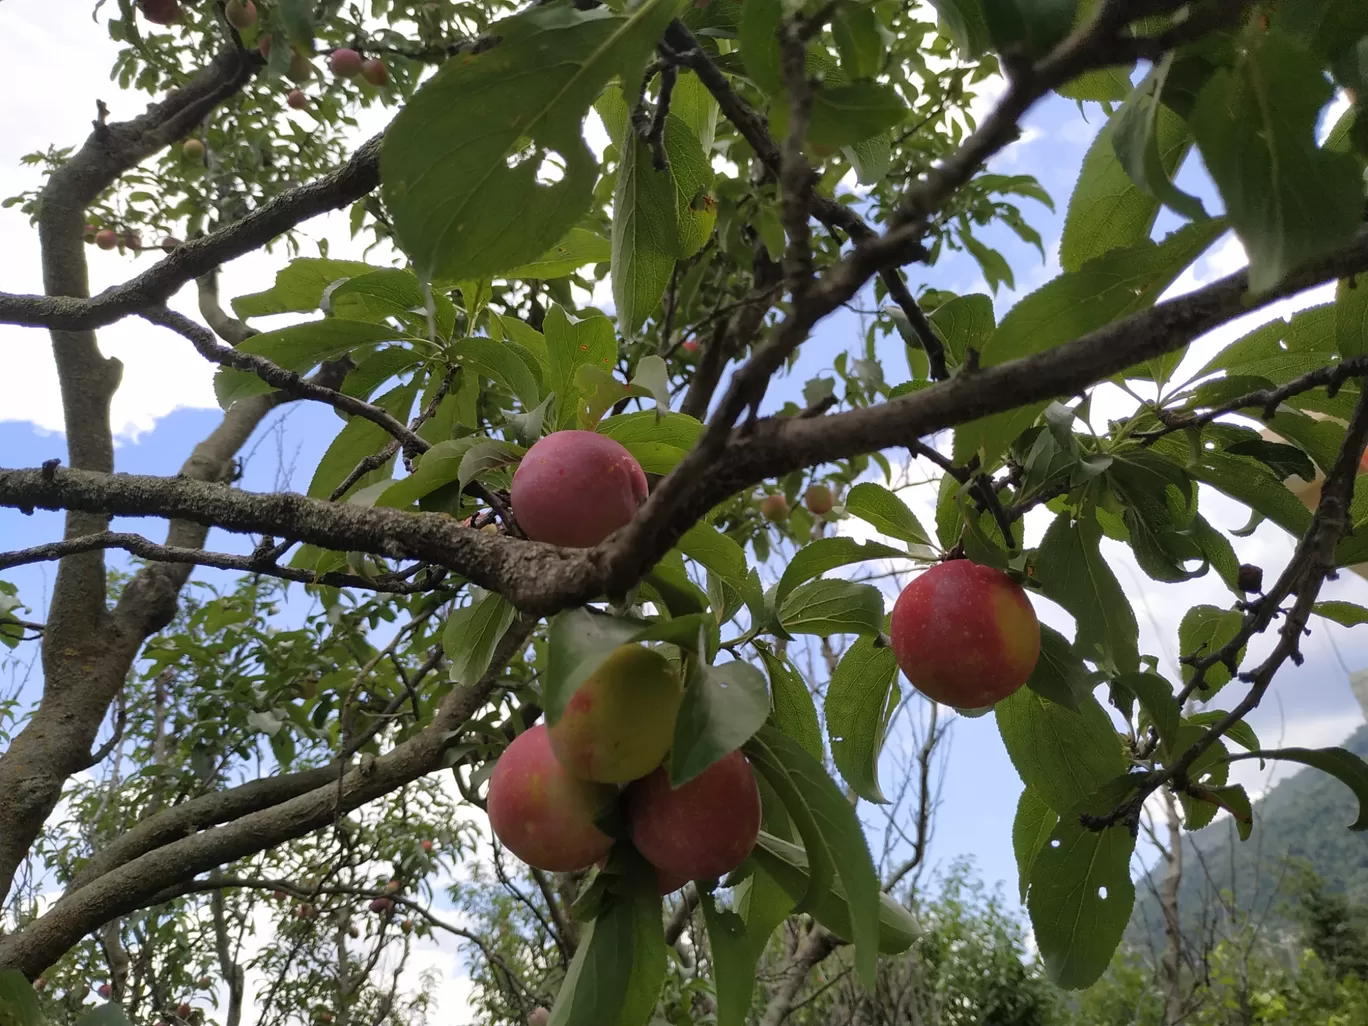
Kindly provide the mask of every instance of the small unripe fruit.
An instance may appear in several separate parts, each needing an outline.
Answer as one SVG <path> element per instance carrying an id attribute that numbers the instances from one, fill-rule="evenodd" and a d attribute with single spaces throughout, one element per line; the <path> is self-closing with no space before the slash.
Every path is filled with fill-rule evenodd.
<path id="1" fill-rule="evenodd" d="M 97 233 L 95 237 L 95 243 L 100 249 L 107 250 L 112 250 L 118 245 L 118 234 L 111 229 L 104 229 Z"/>
<path id="2" fill-rule="evenodd" d="M 288 68 L 287 75 L 291 80 L 301 84 L 310 80 L 313 73 L 313 65 L 307 56 L 295 50 L 291 56 L 291 60 Z"/>
<path id="3" fill-rule="evenodd" d="M 664 767 L 630 786 L 624 796 L 633 845 L 660 873 L 686 880 L 724 876 L 748 857 L 758 838 L 761 820 L 761 801 L 754 775 L 742 752 L 736 750 L 678 788 L 672 789 Z"/>
<path id="4" fill-rule="evenodd" d="M 782 522 L 788 519 L 790 511 L 786 497 L 781 493 L 773 493 L 766 496 L 760 504 L 760 512 L 765 519 L 776 523 Z"/>
<path id="5" fill-rule="evenodd" d="M 307 96 L 302 90 L 296 89 L 290 91 L 286 97 L 286 102 L 289 107 L 293 109 L 304 109 L 307 105 Z"/>
<path id="6" fill-rule="evenodd" d="M 84 227 L 83 234 L 83 241 L 88 244 L 94 244 L 98 230 L 97 226 L 88 224 Z"/>
<path id="7" fill-rule="evenodd" d="M 186 140 L 183 144 L 182 149 L 182 153 L 185 159 L 192 162 L 199 162 L 204 160 L 206 150 L 203 142 L 198 139 L 191 138 Z"/>
<path id="8" fill-rule="evenodd" d="M 239 30 L 245 30 L 255 24 L 257 19 L 257 10 L 253 0 L 228 0 L 225 6 L 225 16 L 230 25 Z"/>
<path id="9" fill-rule="evenodd" d="M 381 58 L 372 58 L 367 60 L 362 64 L 361 73 L 365 81 L 373 86 L 382 86 L 388 83 L 389 77 L 387 67 Z"/>
<path id="10" fill-rule="evenodd" d="M 41 992 L 45 990 L 47 986 L 47 980 L 43 977 L 39 977 L 34 981 L 33 986 L 35 990 Z"/>
<path id="11" fill-rule="evenodd" d="M 212 978 L 206 975 L 201 977 L 198 982 L 199 987 L 204 988 L 209 988 L 212 984 Z"/>
<path id="12" fill-rule="evenodd" d="M 143 15 L 150 22 L 161 25 L 170 25 L 179 19 L 180 11 L 178 0 L 141 0 L 141 4 Z"/>
<path id="13" fill-rule="evenodd" d="M 537 441 L 522 459 L 512 479 L 511 496 L 514 516 L 530 539 L 568 547 L 590 548 L 630 522 L 649 492 L 644 472 L 631 453 L 615 440 L 592 431 L 568 430 L 553 433 Z"/>
<path id="14" fill-rule="evenodd" d="M 539 1006 L 530 1013 L 527 1020 L 528 1026 L 547 1026 L 551 1015 L 550 1010 L 543 1006 Z"/>
<path id="15" fill-rule="evenodd" d="M 369 911 L 380 914 L 385 913 L 391 910 L 394 904 L 391 899 L 384 897 L 379 897 L 372 900 L 369 905 Z"/>
<path id="16" fill-rule="evenodd" d="M 282 889 L 276 889 L 273 893 L 273 897 L 279 901 L 283 901 L 287 899 L 288 895 L 286 891 Z"/>
<path id="17" fill-rule="evenodd" d="M 662 654 L 639 644 L 621 646 L 574 691 L 558 721 L 548 729 L 551 745 L 559 762 L 577 778 L 604 783 L 627 783 L 645 776 L 661 764 L 670 748 L 684 691 L 678 676 Z"/>
<path id="18" fill-rule="evenodd" d="M 431 853 L 434 847 L 433 842 L 425 839 L 420 842 L 420 848 L 426 853 Z"/>
<path id="19" fill-rule="evenodd" d="M 401 930 L 406 935 L 411 934 L 414 926 L 412 919 L 404 919 L 401 923 Z"/>
<path id="20" fill-rule="evenodd" d="M 121 241 L 125 248 L 136 251 L 141 249 L 141 234 L 136 230 L 128 230 L 123 235 Z"/>
<path id="21" fill-rule="evenodd" d="M 613 841 L 594 824 L 597 816 L 617 798 L 616 788 L 575 778 L 556 760 L 545 725 L 540 724 L 519 735 L 500 756 L 490 780 L 487 805 L 488 816 L 493 833 L 515 855 L 530 866 L 550 872 L 570 872 L 585 869 L 608 854 Z"/>
<path id="22" fill-rule="evenodd" d="M 166 236 L 160 242 L 160 248 L 166 253 L 172 253 L 175 249 L 181 245 L 181 240 L 171 236 Z"/>
<path id="23" fill-rule="evenodd" d="M 961 558 L 936 565 L 918 576 L 900 595 L 891 614 L 890 637 L 897 662 L 908 681 L 939 704 L 961 709 L 986 708 L 1007 697 L 1027 682 L 1039 659 L 1040 633 L 1038 619 L 1023 589 L 1003 572 Z"/>
<path id="24" fill-rule="evenodd" d="M 109 999 L 112 994 L 112 988 L 110 984 L 104 983 L 98 987 L 97 992 L 100 998 L 105 999 Z"/>
<path id="25" fill-rule="evenodd" d="M 339 77 L 351 78 L 361 74 L 363 61 L 361 55 L 354 49 L 343 47 L 333 51 L 329 59 L 329 64 L 333 74 Z"/>
<path id="26" fill-rule="evenodd" d="M 182 1003 L 177 1006 L 176 1013 L 179 1018 L 186 1019 L 192 1014 L 192 1007 L 187 1003 Z"/>
<path id="27" fill-rule="evenodd" d="M 312 905 L 305 903 L 296 907 L 295 912 L 295 917 L 303 919 L 312 919 L 316 917 L 316 911 Z"/>
<path id="28" fill-rule="evenodd" d="M 832 509 L 835 502 L 830 488 L 823 484 L 815 484 L 806 491 L 804 498 L 805 507 L 814 515 L 824 515 Z"/>
<path id="29" fill-rule="evenodd" d="M 349 936 L 354 939 L 359 938 L 359 929 L 354 925 L 348 928 L 348 932 Z"/>

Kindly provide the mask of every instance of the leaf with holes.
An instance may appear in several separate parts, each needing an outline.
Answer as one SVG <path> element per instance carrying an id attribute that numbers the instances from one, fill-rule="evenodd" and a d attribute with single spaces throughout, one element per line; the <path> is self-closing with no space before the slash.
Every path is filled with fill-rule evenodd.
<path id="1" fill-rule="evenodd" d="M 1059 817 L 1039 795 L 1027 786 L 1020 795 L 1012 829 L 1012 840 L 1014 853 L 1018 867 L 1020 899 L 1024 902 L 1029 888 L 1032 868 L 1039 853 L 1049 840 L 1059 821 Z"/>
<path id="2" fill-rule="evenodd" d="M 682 4 L 677 0 L 647 0 L 622 15 L 603 7 L 585 11 L 562 5 L 535 7 L 490 26 L 486 35 L 499 41 L 482 52 L 460 54 L 447 61 L 404 106 L 385 134 L 380 160 L 383 197 L 397 237 L 421 277 L 446 281 L 491 277 L 537 259 L 566 235 L 589 207 L 599 168 L 582 135 L 582 118 L 607 82 L 624 68 L 644 60 Z"/>

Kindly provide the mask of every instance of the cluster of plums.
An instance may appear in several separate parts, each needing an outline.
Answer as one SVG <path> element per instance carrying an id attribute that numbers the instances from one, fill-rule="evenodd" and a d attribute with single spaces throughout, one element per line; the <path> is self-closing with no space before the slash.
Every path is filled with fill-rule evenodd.
<path id="1" fill-rule="evenodd" d="M 676 789 L 662 766 L 670 748 L 684 689 L 678 671 L 662 653 L 639 643 L 619 647 L 574 693 L 555 726 L 536 725 L 514 740 L 499 759 L 490 782 L 488 813 L 496 837 L 519 858 L 540 870 L 565 872 L 585 869 L 606 857 L 614 840 L 595 824 L 619 802 L 634 846 L 656 868 L 662 894 L 678 889 L 689 880 L 724 876 L 742 862 L 754 847 L 760 825 L 760 797 L 752 771 L 741 752 L 734 751 Z M 530 539 L 571 547 L 592 547 L 630 521 L 647 494 L 647 481 L 640 465 L 620 443 L 596 432 L 570 430 L 550 434 L 529 448 L 513 477 L 510 497 L 515 518 Z"/>

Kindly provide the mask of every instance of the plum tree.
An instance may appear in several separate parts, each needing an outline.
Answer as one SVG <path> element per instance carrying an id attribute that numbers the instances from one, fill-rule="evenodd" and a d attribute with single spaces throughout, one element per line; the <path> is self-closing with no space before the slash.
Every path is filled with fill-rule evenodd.
<path id="1" fill-rule="evenodd" d="M 890 635 L 899 668 L 916 688 L 939 703 L 959 709 L 977 709 L 993 705 L 1023 686 L 1034 669 L 1040 653 L 1040 627 L 1033 608 L 1023 589 L 1002 571 L 957 558 L 934 566 L 919 575 L 901 593 L 891 614 Z"/>
<path id="2" fill-rule="evenodd" d="M 361 67 L 361 74 L 365 81 L 374 86 L 382 86 L 388 83 L 389 77 L 388 68 L 381 58 L 371 58 L 364 61 Z"/>
<path id="3" fill-rule="evenodd" d="M 763 517 L 770 522 L 778 523 L 788 520 L 790 509 L 786 497 L 781 493 L 775 492 L 767 495 L 760 503 L 760 511 Z"/>
<path id="4" fill-rule="evenodd" d="M 809 512 L 819 516 L 824 515 L 832 510 L 834 503 L 833 493 L 828 485 L 818 483 L 809 487 L 804 496 L 804 503 Z"/>
<path id="5" fill-rule="evenodd" d="M 500 756 L 490 779 L 487 807 L 490 826 L 497 838 L 515 855 L 534 868 L 555 872 L 571 872 L 586 869 L 608 853 L 613 840 L 596 826 L 595 819 L 616 800 L 617 789 L 576 778 L 558 762 L 551 747 L 546 726 L 538 724 L 518 736 Z"/>
<path id="6" fill-rule="evenodd" d="M 683 880 L 722 877 L 744 861 L 756 844 L 761 822 L 761 801 L 754 775 L 742 751 L 732 752 L 678 788 L 672 788 L 664 767 L 629 786 L 623 796 L 632 841 L 637 850 L 662 873 Z"/>
<path id="7" fill-rule="evenodd" d="M 619 647 L 576 689 L 556 723 L 548 728 L 551 746 L 561 764 L 578 778 L 605 783 L 626 783 L 644 776 L 659 766 L 669 750 L 683 693 L 679 676 L 664 655 L 639 643 Z"/>
<path id="8" fill-rule="evenodd" d="M 352 78 L 362 73 L 363 65 L 362 57 L 356 50 L 346 47 L 334 49 L 329 58 L 329 66 L 334 75 L 339 77 Z"/>
<path id="9" fill-rule="evenodd" d="M 257 22 L 257 10 L 253 0 L 228 0 L 224 8 L 224 14 L 230 25 L 239 30 L 244 30 L 249 28 Z"/>
<path id="10" fill-rule="evenodd" d="M 520 527 L 530 539 L 570 547 L 591 547 L 630 522 L 649 491 L 640 463 L 619 442 L 592 431 L 566 430 L 549 434 L 531 446 L 520 462 L 511 482 L 512 511 Z"/>

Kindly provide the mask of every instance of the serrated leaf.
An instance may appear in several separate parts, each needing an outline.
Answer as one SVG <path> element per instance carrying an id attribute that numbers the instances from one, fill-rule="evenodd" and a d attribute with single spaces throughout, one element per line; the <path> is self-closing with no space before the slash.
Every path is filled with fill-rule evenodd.
<path id="1" fill-rule="evenodd" d="M 535 260 L 503 272 L 499 276 L 508 279 L 551 279 L 565 276 L 586 265 L 607 262 L 611 257 L 611 242 L 594 232 L 581 228 L 572 228 L 562 239 Z"/>
<path id="2" fill-rule="evenodd" d="M 947 355 L 955 366 L 962 363 L 969 348 L 981 353 L 996 329 L 996 321 L 991 297 L 980 292 L 956 297 L 940 306 L 929 315 L 928 319 L 944 343 Z"/>
<path id="3" fill-rule="evenodd" d="M 476 442 L 463 455 L 458 469 L 457 482 L 459 489 L 464 490 L 467 484 L 493 470 L 517 464 L 525 453 L 522 448 L 506 441 L 495 439 L 487 439 Z"/>
<path id="4" fill-rule="evenodd" d="M 714 666 L 693 664 L 678 716 L 668 764 L 671 784 L 676 788 L 701 773 L 719 759 L 739 748 L 762 727 L 769 714 L 770 701 L 764 675 L 748 662 L 734 661 Z"/>
<path id="5" fill-rule="evenodd" d="M 1030 883 L 1031 871 L 1038 854 L 1049 840 L 1060 818 L 1039 795 L 1027 786 L 1020 795 L 1012 829 L 1012 840 L 1014 853 L 1018 868 L 1020 901 L 1025 902 Z"/>
<path id="6" fill-rule="evenodd" d="M 672 112 L 667 118 L 664 133 L 664 143 L 671 177 L 676 191 L 676 237 L 672 255 L 682 260 L 691 257 L 701 249 L 711 234 L 716 221 L 716 204 L 710 194 L 714 176 L 699 139 L 692 128 L 673 112 L 673 105 Z"/>
<path id="7" fill-rule="evenodd" d="M 1002 320 L 982 354 L 981 364 L 990 366 L 1050 349 L 1147 307 L 1221 234 L 1222 222 L 1215 220 L 1186 226 L 1157 244 L 1146 240 L 1129 247 L 1109 251 L 1077 271 L 1062 274 L 1018 302 Z M 980 448 L 989 462 L 995 460 L 1011 441 L 1031 424 L 1048 403 L 1033 403 L 1021 408 L 968 423 L 956 430 L 955 460 L 962 463 Z"/>
<path id="8" fill-rule="evenodd" d="M 878 19 L 872 8 L 864 5 L 846 5 L 838 8 L 832 23 L 832 31 L 841 59 L 841 68 L 850 79 L 873 78 L 881 68 L 885 52 L 885 47 Z"/>
<path id="9" fill-rule="evenodd" d="M 1341 747 L 1331 747 L 1316 749 L 1293 747 L 1287 748 L 1240 753 L 1227 757 L 1231 762 L 1249 758 L 1270 759 L 1297 762 L 1320 770 L 1337 778 L 1352 790 L 1359 803 L 1359 814 L 1349 829 L 1355 831 L 1368 830 L 1368 765 L 1357 755 Z"/>
<path id="10" fill-rule="evenodd" d="M 375 271 L 375 267 L 364 262 L 315 258 L 297 258 L 276 273 L 273 288 L 264 291 L 236 297 L 231 304 L 236 315 L 243 319 L 292 312 L 307 312 L 318 309 L 325 290 L 331 285 L 341 280 Z"/>
<path id="11" fill-rule="evenodd" d="M 1289 272 L 1309 260 L 1346 244 L 1360 225 L 1363 203 L 1362 174 L 1356 162 L 1347 155 L 1320 150 L 1316 145 L 1316 118 L 1333 93 L 1319 62 L 1279 33 L 1264 33 L 1239 50 L 1234 68 L 1218 68 L 1201 90 L 1190 121 L 1206 167 L 1219 188 L 1229 216 L 1249 256 L 1249 287 L 1255 294 L 1269 290 Z"/>
<path id="12" fill-rule="evenodd" d="M 744 550 L 734 540 L 707 524 L 700 521 L 682 535 L 677 546 L 686 556 L 701 564 L 735 587 L 740 588 L 748 572 Z"/>
<path id="13" fill-rule="evenodd" d="M 1125 773 L 1128 765 L 1118 736 L 1102 706 L 1090 695 L 1081 701 L 1079 712 L 1074 712 L 1022 688 L 993 707 L 1000 733 L 1020 778 L 1055 811 L 1062 814 L 1109 781 Z"/>
<path id="14" fill-rule="evenodd" d="M 1172 109 L 1161 102 L 1164 86 L 1175 56 L 1171 53 L 1155 67 L 1130 95 L 1115 116 L 1114 149 L 1119 160 L 1132 182 L 1145 194 L 1187 218 L 1198 219 L 1208 216 L 1200 200 L 1178 189 L 1172 180 L 1193 142 L 1187 124 Z"/>
<path id="15" fill-rule="evenodd" d="M 877 645 L 874 636 L 859 637 L 846 651 L 831 677 L 824 705 L 834 764 L 846 782 L 861 798 L 880 804 L 887 803 L 879 785 L 878 763 L 891 713 L 890 694 L 899 668 L 891 648 Z"/>
<path id="16" fill-rule="evenodd" d="M 659 443 L 683 450 L 691 449 L 704 428 L 701 422 L 686 414 L 668 413 L 661 417 L 652 412 L 635 412 L 609 417 L 599 423 L 596 430 L 630 448 L 635 443 Z"/>
<path id="17" fill-rule="evenodd" d="M 656 169 L 650 148 L 629 125 L 622 151 L 613 200 L 611 273 L 616 314 L 624 334 L 634 335 L 659 306 L 675 266 L 675 254 L 679 248 L 678 197 L 673 177 L 668 168 Z"/>
<path id="18" fill-rule="evenodd" d="M 755 960 L 752 955 L 745 923 L 737 912 L 718 905 L 713 894 L 702 894 L 700 899 L 707 931 L 714 975 L 714 989 L 717 1005 L 716 1026 L 745 1026 L 752 1001 L 755 978 Z"/>
<path id="19" fill-rule="evenodd" d="M 1161 741 L 1170 746 L 1176 742 L 1182 717 L 1177 698 L 1170 683 L 1163 677 L 1151 672 L 1137 672 L 1116 677 L 1115 683 L 1135 696 L 1153 724 Z"/>
<path id="20" fill-rule="evenodd" d="M 786 597 L 798 586 L 836 568 L 870 560 L 889 558 L 907 558 L 906 553 L 877 542 L 860 543 L 849 537 L 837 536 L 817 539 L 799 550 L 786 568 L 778 583 L 775 595 L 775 605 L 782 606 Z"/>
<path id="21" fill-rule="evenodd" d="M 789 634 L 812 634 L 823 637 L 835 634 L 878 634 L 884 621 L 884 603 L 882 593 L 875 587 L 843 580 L 822 578 L 796 588 L 779 607 L 778 622 Z"/>
<path id="22" fill-rule="evenodd" d="M 1096 832 L 1081 825 L 1080 814 L 1105 812 L 1129 793 L 1129 786 L 1112 787 L 1066 811 L 1032 865 L 1030 886 L 1027 902 L 1036 941 L 1051 981 L 1066 989 L 1083 989 L 1097 980 L 1110 963 L 1132 911 L 1135 891 L 1129 866 L 1136 840 L 1129 827 L 1121 823 Z"/>
<path id="23" fill-rule="evenodd" d="M 1209 656 L 1222 648 L 1238 634 L 1244 619 L 1239 612 L 1204 604 L 1191 607 L 1185 614 L 1179 626 L 1179 653 L 1182 658 Z M 1209 699 L 1232 679 L 1233 673 L 1224 663 L 1217 663 L 1206 670 L 1203 686 L 1197 694 L 1204 699 Z M 1185 684 L 1193 679 L 1195 668 L 1185 663 L 1182 666 L 1182 678 Z"/>
<path id="24" fill-rule="evenodd" d="M 821 766 L 795 742 L 773 728 L 764 728 L 760 739 L 781 760 L 809 808 L 834 859 L 836 872 L 845 892 L 850 919 L 851 939 L 855 944 L 854 961 L 857 975 L 871 989 L 875 981 L 879 943 L 880 897 L 879 882 L 856 810 Z"/>
<path id="25" fill-rule="evenodd" d="M 449 679 L 458 686 L 470 686 L 476 683 L 488 669 L 496 646 L 511 624 L 516 614 L 516 609 L 497 593 L 489 592 L 479 599 L 454 611 L 449 617 L 444 627 L 441 640 L 444 653 L 450 662 Z"/>
<path id="26" fill-rule="evenodd" d="M 387 131 L 381 151 L 381 178 L 384 199 L 398 238 L 422 278 L 449 280 L 490 277 L 537 259 L 563 237 L 589 207 L 598 167 L 580 131 L 583 117 L 604 86 L 619 70 L 643 61 L 679 8 L 678 0 L 647 0 L 622 15 L 603 7 L 584 11 L 560 4 L 533 8 L 489 26 L 486 35 L 499 41 L 482 52 L 457 55 L 445 63 L 404 106 Z"/>
<path id="27" fill-rule="evenodd" d="M 545 378 L 546 388 L 558 396 L 557 428 L 569 428 L 577 426 L 581 413 L 586 407 L 584 392 L 577 383 L 578 370 L 586 365 L 611 375 L 617 356 L 617 345 L 611 322 L 603 316 L 590 316 L 580 320 L 573 320 L 558 303 L 549 309 L 543 323 L 546 346 L 548 372 Z"/>
<path id="28" fill-rule="evenodd" d="M 534 409 L 541 400 L 541 391 L 537 376 L 529 362 L 520 356 L 512 346 L 484 337 L 469 337 L 454 342 L 450 348 L 451 359 L 459 365 L 470 368 L 502 385 L 513 393 L 526 410 Z"/>
<path id="29" fill-rule="evenodd" d="M 907 115 L 908 109 L 896 90 L 890 85 L 869 81 L 860 81 L 826 86 L 817 90 L 813 96 L 807 131 L 807 142 L 819 152 L 829 152 L 861 143 L 884 133 L 901 123 Z M 771 107 L 771 123 L 777 138 L 783 138 L 787 130 L 787 101 Z"/>
<path id="30" fill-rule="evenodd" d="M 478 437 L 473 436 L 465 438 L 439 442 L 420 457 L 413 473 L 388 485 L 373 503 L 378 507 L 405 508 L 440 488 L 458 480 L 460 464 L 466 453 L 481 441 Z"/>
<path id="31" fill-rule="evenodd" d="M 845 501 L 847 512 L 871 525 L 882 534 L 898 539 L 912 545 L 932 545 L 930 539 L 907 504 L 889 489 L 872 482 L 861 482 L 850 489 Z"/>
<path id="32" fill-rule="evenodd" d="M 1074 652 L 1070 641 L 1047 625 L 1040 624 L 1041 641 L 1039 659 L 1026 685 L 1037 694 L 1073 711 L 1078 711 L 1083 698 L 1092 694 L 1092 682 L 1090 674 L 1080 657 Z"/>
<path id="33" fill-rule="evenodd" d="M 1342 601 L 1323 601 L 1315 604 L 1313 610 L 1316 614 L 1347 627 L 1352 627 L 1364 623 L 1368 623 L 1368 609 L 1354 603 Z"/>
<path id="34" fill-rule="evenodd" d="M 754 642 L 768 671 L 773 707 L 774 722 L 781 731 L 796 741 L 816 760 L 823 760 L 824 751 L 818 714 L 811 694 L 804 680 L 786 656 L 779 656 L 762 642 Z"/>
<path id="35" fill-rule="evenodd" d="M 1074 524 L 1068 512 L 1059 515 L 1047 530 L 1035 555 L 1036 580 L 1044 594 L 1072 614 L 1077 624 L 1076 648 L 1090 657 L 1094 653 L 1105 654 L 1123 673 L 1138 669 L 1138 625 L 1128 598 L 1100 551 L 1101 528 L 1094 517 L 1088 516 Z"/>

